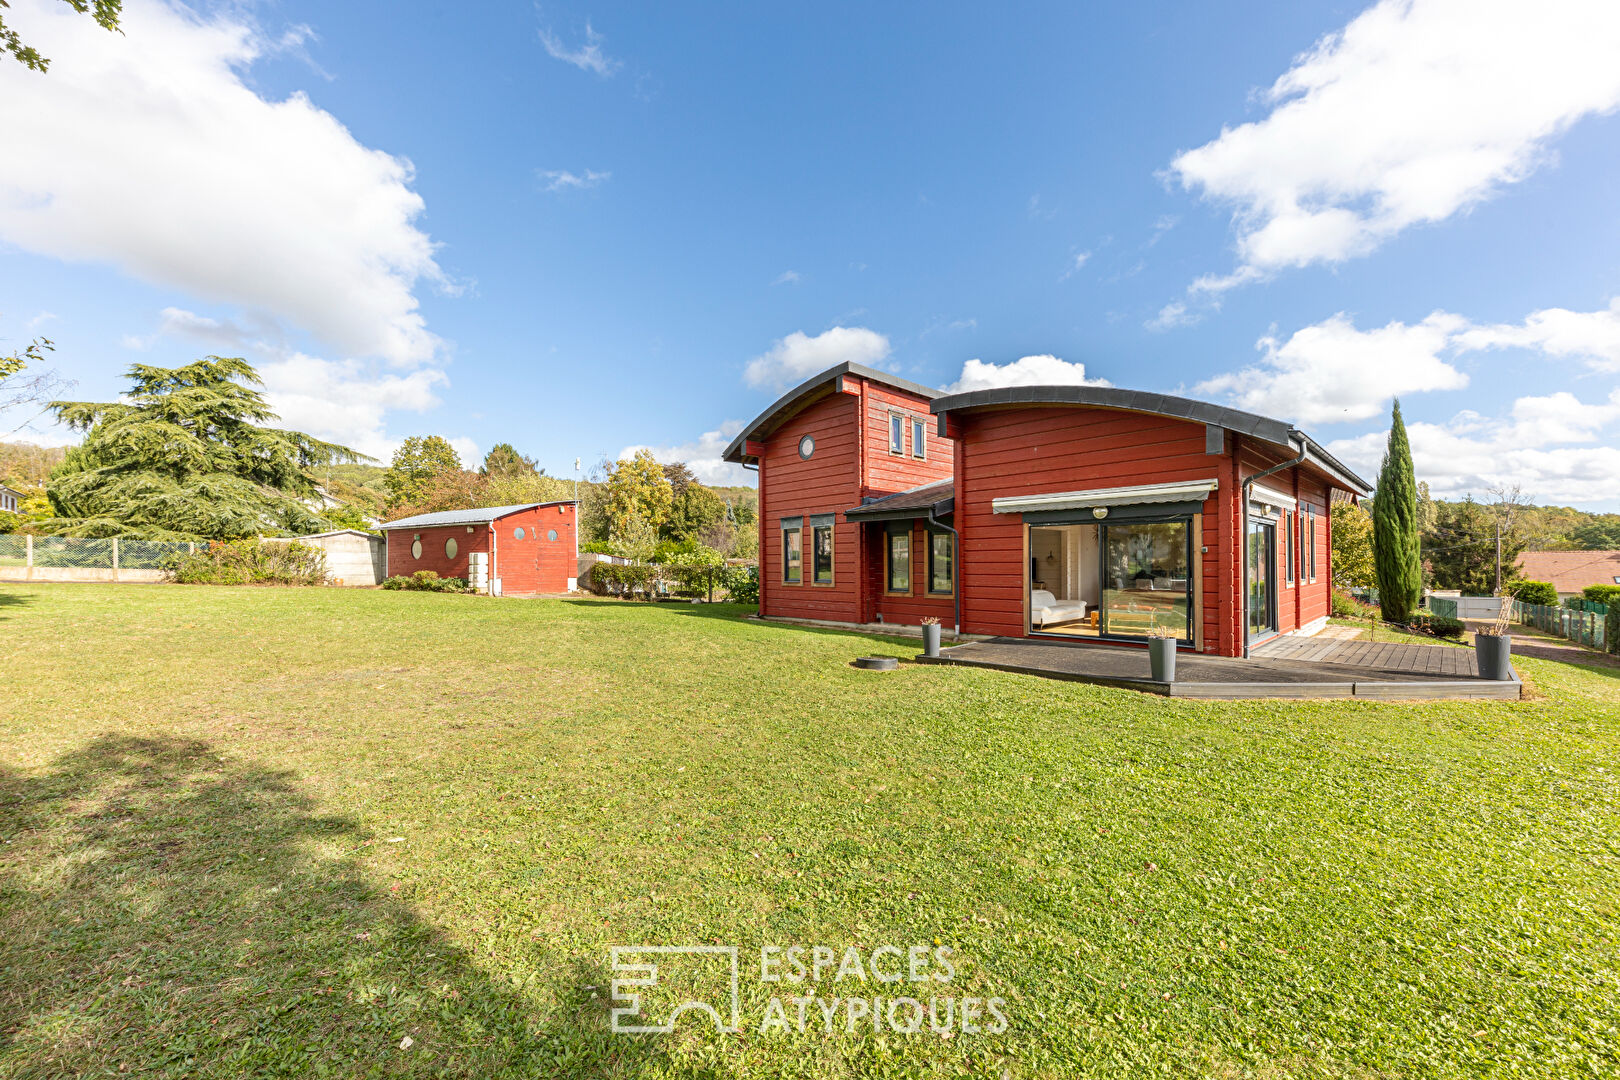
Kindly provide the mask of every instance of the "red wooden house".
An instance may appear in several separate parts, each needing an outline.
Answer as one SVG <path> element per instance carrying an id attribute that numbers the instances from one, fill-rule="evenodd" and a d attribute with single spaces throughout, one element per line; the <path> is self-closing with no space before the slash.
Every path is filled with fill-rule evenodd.
<path id="1" fill-rule="evenodd" d="M 575 588 L 578 561 L 577 502 L 565 501 L 452 511 L 419 515 L 381 524 L 387 538 L 387 576 L 409 575 L 421 570 L 431 570 L 444 577 L 476 578 L 483 589 L 498 595 L 523 596 L 563 593 Z"/>
<path id="2" fill-rule="evenodd" d="M 1139 644 L 1151 633 L 1168 631 L 1188 649 L 1234 656 L 1278 633 L 1312 632 L 1325 623 L 1330 605 L 1329 508 L 1335 494 L 1364 495 L 1368 485 L 1302 432 L 1283 422 L 1199 401 L 1107 387 L 1058 386 L 1005 388 L 950 395 L 849 363 L 820 374 L 786 395 L 746 428 L 726 451 L 726 458 L 760 470 L 761 614 L 855 623 L 917 623 L 927 614 L 966 633 Z"/>

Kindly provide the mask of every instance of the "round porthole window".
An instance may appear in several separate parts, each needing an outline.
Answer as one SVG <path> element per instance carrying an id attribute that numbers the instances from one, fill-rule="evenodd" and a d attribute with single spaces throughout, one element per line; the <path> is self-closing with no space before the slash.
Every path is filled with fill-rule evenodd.
<path id="1" fill-rule="evenodd" d="M 548 531 L 547 537 L 548 541 L 554 542 L 558 539 L 558 535 L 557 531 L 553 529 Z"/>
<path id="2" fill-rule="evenodd" d="M 800 440 L 798 446 L 798 452 L 801 459 L 809 459 L 813 454 L 815 447 L 815 443 L 813 437 L 809 435 L 805 435 Z"/>
<path id="3" fill-rule="evenodd" d="M 445 545 L 445 555 L 447 559 L 454 559 L 457 554 L 458 548 L 456 540 L 453 537 L 446 540 Z"/>
<path id="4" fill-rule="evenodd" d="M 420 559 L 422 555 L 422 545 L 420 539 L 415 539 L 411 546 L 411 552 L 414 559 Z"/>
<path id="5" fill-rule="evenodd" d="M 525 530 L 521 527 L 514 528 L 514 539 L 519 540 L 523 540 L 525 537 Z"/>

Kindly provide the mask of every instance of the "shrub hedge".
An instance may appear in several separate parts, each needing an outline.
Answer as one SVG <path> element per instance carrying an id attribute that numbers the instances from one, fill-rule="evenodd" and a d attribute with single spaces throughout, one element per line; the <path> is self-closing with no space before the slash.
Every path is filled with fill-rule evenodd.
<path id="1" fill-rule="evenodd" d="M 1586 586 L 1583 590 L 1582 596 L 1586 600 L 1607 605 L 1613 605 L 1620 602 L 1620 584 L 1598 584 Z"/>
<path id="2" fill-rule="evenodd" d="M 441 577 L 433 570 L 420 570 L 408 576 L 395 576 L 387 578 L 381 585 L 382 589 L 393 590 L 422 591 L 458 593 L 466 593 L 474 591 L 465 579 L 458 577 Z"/>
<path id="3" fill-rule="evenodd" d="M 164 557 L 159 564 L 176 582 L 190 584 L 237 585 L 254 584 L 319 585 L 327 582 L 326 553 L 323 548 L 292 541 L 245 539 L 234 541 L 213 541 L 191 553 L 174 553 Z"/>
<path id="4" fill-rule="evenodd" d="M 1509 588 L 1510 593 L 1522 603 L 1547 606 L 1558 606 L 1560 602 L 1556 589 L 1550 582 L 1524 580 L 1512 584 Z"/>

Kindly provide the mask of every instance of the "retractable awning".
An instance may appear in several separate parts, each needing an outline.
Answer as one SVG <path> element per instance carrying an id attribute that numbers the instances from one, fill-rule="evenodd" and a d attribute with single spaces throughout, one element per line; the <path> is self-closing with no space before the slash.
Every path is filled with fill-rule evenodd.
<path id="1" fill-rule="evenodd" d="M 1201 502 L 1218 487 L 1218 479 L 1109 488 L 997 498 L 991 500 L 994 513 L 1031 513 L 1088 508 L 1167 503 Z"/>

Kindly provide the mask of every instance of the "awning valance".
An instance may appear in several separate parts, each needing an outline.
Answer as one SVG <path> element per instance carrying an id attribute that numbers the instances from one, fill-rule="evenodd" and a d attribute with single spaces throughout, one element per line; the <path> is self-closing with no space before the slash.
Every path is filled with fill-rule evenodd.
<path id="1" fill-rule="evenodd" d="M 1218 487 L 1218 479 L 1191 481 L 996 498 L 991 501 L 994 513 L 1035 513 L 1049 511 L 1146 504 L 1201 502 Z"/>

